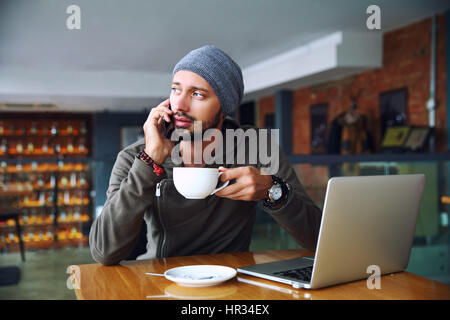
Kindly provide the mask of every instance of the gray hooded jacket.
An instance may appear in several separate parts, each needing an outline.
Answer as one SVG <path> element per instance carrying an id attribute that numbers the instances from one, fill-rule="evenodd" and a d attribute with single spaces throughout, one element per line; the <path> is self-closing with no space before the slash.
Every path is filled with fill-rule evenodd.
<path id="1" fill-rule="evenodd" d="M 127 258 L 136 246 L 142 224 L 147 223 L 147 251 L 136 259 L 149 259 L 157 257 L 182 256 L 190 255 L 248 251 L 249 249 L 258 201 L 238 201 L 211 195 L 204 199 L 185 199 L 175 188 L 172 177 L 174 164 L 171 158 L 167 158 L 163 165 L 165 173 L 157 176 L 151 167 L 135 157 L 145 146 L 144 139 L 125 148 L 118 155 L 111 176 L 105 204 L 101 213 L 92 224 L 89 237 L 90 249 L 93 257 L 96 261 L 105 265 L 114 265 Z M 315 251 L 322 213 L 305 192 L 286 156 L 280 149 L 279 154 L 279 169 L 276 175 L 288 183 L 290 188 L 289 196 L 280 209 L 273 210 L 260 206 L 270 215 L 303 247 Z M 244 131 L 251 127 L 243 127 L 227 116 L 223 124 L 223 130 L 242 128 Z M 224 167 L 235 167 L 243 165 L 224 165 Z"/>

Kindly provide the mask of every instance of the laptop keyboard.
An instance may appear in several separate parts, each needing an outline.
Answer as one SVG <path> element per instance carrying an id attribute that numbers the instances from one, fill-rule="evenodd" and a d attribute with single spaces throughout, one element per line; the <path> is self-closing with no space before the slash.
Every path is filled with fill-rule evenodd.
<path id="1" fill-rule="evenodd" d="M 309 267 L 302 268 L 276 272 L 272 274 L 276 275 L 286 277 L 305 282 L 309 282 L 311 281 L 312 271 L 313 265 Z"/>

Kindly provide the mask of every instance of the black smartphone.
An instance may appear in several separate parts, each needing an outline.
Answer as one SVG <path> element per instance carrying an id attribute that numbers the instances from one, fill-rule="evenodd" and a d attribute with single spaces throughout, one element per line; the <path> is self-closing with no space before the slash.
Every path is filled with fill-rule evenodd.
<path id="1" fill-rule="evenodd" d="M 171 135 L 175 128 L 174 121 L 174 119 L 173 114 L 169 116 L 171 121 L 167 123 L 163 117 L 164 130 L 163 132 L 164 136 L 170 139 Z M 169 104 L 168 108 L 171 110 L 171 105 Z"/>

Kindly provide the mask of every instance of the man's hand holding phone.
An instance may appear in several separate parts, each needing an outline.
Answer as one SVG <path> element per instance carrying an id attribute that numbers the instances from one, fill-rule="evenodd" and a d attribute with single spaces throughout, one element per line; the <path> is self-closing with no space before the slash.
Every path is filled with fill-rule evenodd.
<path id="1" fill-rule="evenodd" d="M 168 99 L 152 109 L 143 127 L 145 138 L 145 151 L 157 164 L 162 164 L 170 154 L 174 145 L 170 138 L 165 136 L 167 127 L 165 123 L 173 125 L 173 112 L 170 108 L 170 100 Z"/>

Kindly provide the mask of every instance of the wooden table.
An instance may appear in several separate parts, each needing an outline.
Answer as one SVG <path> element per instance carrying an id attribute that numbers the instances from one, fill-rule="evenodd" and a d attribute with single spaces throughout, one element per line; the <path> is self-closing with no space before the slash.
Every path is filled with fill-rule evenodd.
<path id="1" fill-rule="evenodd" d="M 232 300 L 281 300 L 304 299 L 320 300 L 329 299 L 450 299 L 450 287 L 442 283 L 424 278 L 407 272 L 403 272 L 387 275 L 381 277 L 381 289 L 368 289 L 366 279 L 349 283 L 316 290 L 296 289 L 288 285 L 238 273 L 236 277 L 226 282 L 216 286 L 199 288 L 192 288 L 182 287 L 162 277 L 145 275 L 146 272 L 161 273 L 170 268 L 187 265 L 205 264 L 224 265 L 236 268 L 240 266 L 248 265 L 298 257 L 313 254 L 305 249 L 288 250 L 205 255 L 156 259 L 141 261 L 126 261 L 117 266 L 103 266 L 99 264 L 90 264 L 74 266 L 70 266 L 71 275 L 68 282 L 72 280 L 77 299 L 115 299 L 150 300 L 173 299 L 205 300 L 209 299 Z"/>

